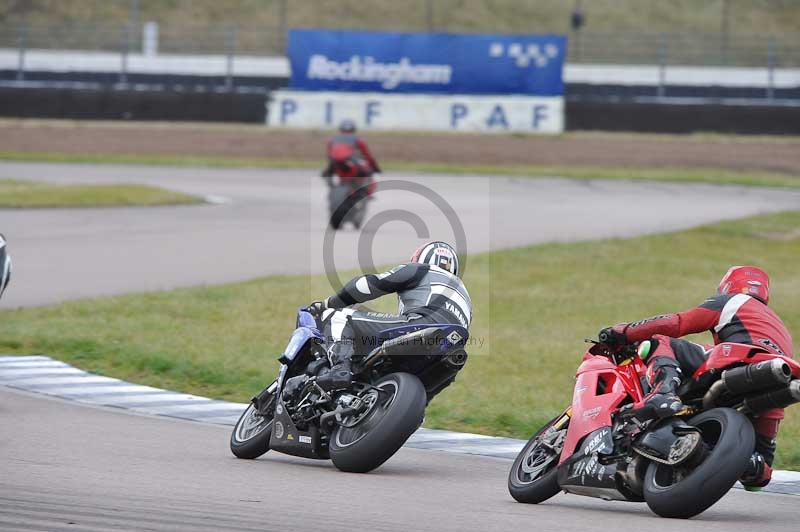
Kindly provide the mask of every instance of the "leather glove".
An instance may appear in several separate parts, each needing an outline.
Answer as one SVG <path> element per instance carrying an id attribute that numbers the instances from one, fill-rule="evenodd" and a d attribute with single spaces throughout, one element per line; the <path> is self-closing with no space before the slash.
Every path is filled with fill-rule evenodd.
<path id="1" fill-rule="evenodd" d="M 326 299 L 321 301 L 315 301 L 311 303 L 306 307 L 308 312 L 317 317 L 321 317 L 323 313 L 328 307 Z"/>
<path id="2" fill-rule="evenodd" d="M 625 332 L 629 324 L 626 323 L 621 323 L 614 326 L 601 329 L 598 334 L 598 338 L 600 342 L 610 346 L 619 346 L 629 344 Z"/>

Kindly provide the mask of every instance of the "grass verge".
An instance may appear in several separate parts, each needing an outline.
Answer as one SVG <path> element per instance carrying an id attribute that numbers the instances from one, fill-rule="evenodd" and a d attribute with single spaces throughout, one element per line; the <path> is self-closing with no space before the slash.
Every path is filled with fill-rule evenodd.
<path id="1" fill-rule="evenodd" d="M 0 180 L 0 208 L 85 207 L 122 206 L 148 206 L 203 203 L 201 198 L 149 186 L 129 184 L 123 185 L 56 185 L 38 182 L 10 180 Z"/>
<path id="2" fill-rule="evenodd" d="M 779 173 L 739 171 L 709 168 L 695 169 L 677 167 L 652 169 L 648 168 L 516 165 L 477 165 L 392 161 L 387 161 L 383 166 L 389 171 L 400 171 L 457 174 L 493 175 L 527 177 L 565 177 L 577 179 L 613 179 L 682 182 L 694 182 L 737 185 L 800 188 L 800 175 L 788 175 Z M 0 151 L 0 161 L 109 164 L 128 164 L 178 166 L 238 167 L 301 168 L 319 169 L 321 163 L 317 161 L 243 157 L 112 154 L 79 154 Z"/>
<path id="3" fill-rule="evenodd" d="M 711 225 L 688 231 L 623 240 L 544 245 L 472 256 L 465 280 L 475 299 L 486 303 L 476 308 L 472 336 L 486 343 L 470 351 L 471 359 L 457 381 L 431 403 L 425 426 L 525 438 L 570 401 L 575 370 L 584 351 L 583 338 L 591 337 L 604 325 L 692 307 L 714 291 L 718 279 L 731 264 L 757 263 L 771 273 L 774 282 L 772 304 L 792 331 L 800 331 L 800 272 L 795 265 L 800 254 L 800 214 L 800 210 Z M 246 401 L 273 378 L 277 365 L 275 355 L 281 352 L 293 327 L 295 307 L 331 291 L 325 276 L 276 276 L 235 284 L 72 302 L 50 307 L 8 311 L 0 314 L 0 353 L 44 353 L 87 370 L 146 384 L 231 400 Z M 800 407 L 790 408 L 779 438 L 778 467 L 800 469 Z M 386 297 L 380 309 L 389 310 L 393 303 Z"/>

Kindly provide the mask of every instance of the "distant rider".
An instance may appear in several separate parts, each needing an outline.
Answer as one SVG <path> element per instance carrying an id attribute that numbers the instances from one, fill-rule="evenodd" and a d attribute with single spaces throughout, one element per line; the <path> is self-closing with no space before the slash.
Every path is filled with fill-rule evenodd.
<path id="1" fill-rule="evenodd" d="M 316 301 L 309 305 L 309 310 L 321 320 L 326 339 L 329 343 L 329 356 L 333 365 L 330 372 L 319 377 L 317 383 L 326 390 L 345 388 L 352 382 L 351 360 L 354 354 L 363 355 L 376 346 L 378 333 L 385 329 L 411 324 L 442 323 L 459 324 L 466 328 L 471 324 L 472 312 L 470 296 L 460 278 L 459 261 L 455 249 L 447 243 L 436 241 L 419 246 L 408 263 L 401 264 L 384 273 L 358 276 L 348 281 L 340 291 L 323 301 Z M 398 314 L 369 312 L 346 308 L 392 293 L 398 294 L 399 306 Z"/>
<path id="2" fill-rule="evenodd" d="M 700 306 L 680 313 L 659 315 L 632 323 L 623 323 L 601 330 L 600 334 L 608 338 L 605 343 L 621 345 L 650 339 L 649 353 L 640 353 L 647 364 L 647 379 L 653 390 L 644 401 L 659 415 L 670 415 L 682 409 L 682 404 L 676 392 L 684 376 L 691 376 L 702 364 L 717 345 L 727 342 L 752 345 L 772 353 L 792 358 L 793 346 L 791 335 L 777 314 L 767 306 L 769 299 L 769 276 L 762 270 L 752 266 L 735 266 L 730 268 L 720 282 L 716 295 L 709 297 Z M 771 479 L 778 427 L 784 416 L 784 409 L 773 409 L 758 415 L 752 420 L 756 435 L 756 447 L 749 466 L 741 480 L 745 488 L 756 489 L 767 485 Z M 678 338 L 686 335 L 708 331 L 713 334 L 714 346 L 702 345 Z"/>
<path id="3" fill-rule="evenodd" d="M 12 268 L 11 258 L 7 250 L 7 242 L 4 235 L 0 234 L 0 299 L 10 281 Z"/>
<path id="4" fill-rule="evenodd" d="M 367 180 L 366 192 L 369 197 L 375 192 L 375 186 L 374 175 L 381 172 L 379 165 L 371 153 L 365 141 L 356 135 L 356 124 L 351 120 L 347 119 L 342 121 L 339 127 L 339 133 L 333 136 L 327 143 L 327 154 L 328 164 L 322 173 L 322 177 L 331 178 L 334 174 L 342 177 L 359 178 Z"/>

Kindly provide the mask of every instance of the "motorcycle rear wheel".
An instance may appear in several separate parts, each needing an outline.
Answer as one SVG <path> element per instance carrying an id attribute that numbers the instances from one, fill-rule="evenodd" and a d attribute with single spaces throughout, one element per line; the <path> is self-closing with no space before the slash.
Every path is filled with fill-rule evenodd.
<path id="1" fill-rule="evenodd" d="M 370 389 L 361 398 L 369 403 L 369 407 L 367 411 L 352 418 L 346 418 L 343 424 L 335 428 L 331 435 L 329 446 L 330 457 L 334 465 L 339 469 L 346 472 L 366 473 L 380 466 L 398 450 L 422 423 L 426 402 L 426 393 L 421 381 L 414 375 L 407 373 L 391 373 L 378 380 L 374 386 L 382 390 L 382 394 Z"/>
<path id="2" fill-rule="evenodd" d="M 516 458 L 509 473 L 508 482 L 508 488 L 511 495 L 516 501 L 523 503 L 538 504 L 556 495 L 560 490 L 557 478 L 557 467 L 560 458 L 561 448 L 556 452 L 544 445 L 545 441 L 542 437 L 546 432 L 561 415 L 551 420 L 536 432 L 520 452 Z M 566 431 L 568 427 L 564 427 L 561 431 Z"/>
<path id="3" fill-rule="evenodd" d="M 329 221 L 331 228 L 335 230 L 339 229 L 343 221 L 344 215 L 338 208 L 337 210 L 333 212 Z"/>
<path id="4" fill-rule="evenodd" d="M 689 420 L 688 424 L 699 428 L 706 451 L 699 464 L 690 463 L 673 466 L 653 462 L 648 466 L 645 476 L 643 490 L 645 501 L 653 512 L 663 517 L 676 518 L 690 518 L 706 510 L 724 496 L 741 476 L 755 447 L 755 438 L 752 424 L 744 415 L 730 408 L 715 408 L 702 413 Z"/>

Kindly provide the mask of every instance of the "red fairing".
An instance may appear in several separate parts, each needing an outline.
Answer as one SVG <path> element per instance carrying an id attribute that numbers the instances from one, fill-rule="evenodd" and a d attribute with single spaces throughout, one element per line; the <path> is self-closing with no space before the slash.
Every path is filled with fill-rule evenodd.
<path id="1" fill-rule="evenodd" d="M 639 361 L 623 366 L 615 366 L 608 358 L 587 353 L 578 369 L 572 404 L 572 414 L 564 448 L 559 462 L 562 462 L 572 455 L 581 439 L 595 430 L 612 424 L 611 415 L 629 396 L 635 401 L 640 401 L 642 397 L 637 371 L 644 373 L 644 365 Z M 598 381 L 605 383 L 605 393 L 598 393 Z"/>
<path id="2" fill-rule="evenodd" d="M 768 351 L 748 344 L 726 343 L 722 343 L 715 346 L 704 363 L 700 366 L 694 374 L 695 378 L 712 369 L 722 369 L 738 363 L 755 364 L 764 361 L 768 361 L 774 359 L 779 356 Z M 781 357 L 781 359 L 789 365 L 795 378 L 800 378 L 800 363 L 791 358 Z"/>

